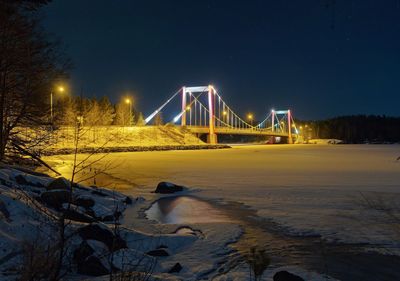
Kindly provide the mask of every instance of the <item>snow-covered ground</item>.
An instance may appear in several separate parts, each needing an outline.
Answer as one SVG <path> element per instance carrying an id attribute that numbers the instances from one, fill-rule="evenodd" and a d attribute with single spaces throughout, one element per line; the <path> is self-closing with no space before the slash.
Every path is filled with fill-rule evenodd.
<path id="1" fill-rule="evenodd" d="M 197 196 L 211 200 L 241 202 L 255 210 L 260 218 L 268 219 L 276 222 L 282 231 L 291 235 L 318 236 L 326 243 L 367 243 L 367 248 L 387 254 L 399 254 L 398 224 L 384 211 L 391 207 L 390 213 L 398 215 L 400 194 L 400 162 L 395 160 L 400 154 L 400 145 L 271 145 L 258 146 L 238 146 L 228 150 L 196 151 L 174 151 L 139 153 L 116 153 L 108 155 L 102 162 L 96 164 L 99 169 L 105 162 L 110 163 L 115 168 L 107 171 L 107 176 L 99 177 L 98 181 L 114 185 L 126 194 L 140 195 L 150 199 L 154 198 L 153 191 L 159 181 L 169 181 L 188 186 L 196 191 Z M 58 170 L 67 176 L 69 172 L 71 156 L 53 157 L 45 158 L 49 163 L 53 163 Z M 374 210 L 371 205 L 377 207 L 382 210 Z"/>
<path id="2" fill-rule="evenodd" d="M 164 126 L 106 126 L 84 127 L 80 133 L 79 146 L 80 148 L 91 147 L 118 147 L 141 146 L 182 145 L 200 145 L 205 144 L 201 140 L 184 128 L 170 125 L 166 125 Z M 46 149 L 74 148 L 75 132 L 75 128 L 71 127 L 61 127 L 52 134 L 52 145 Z"/>

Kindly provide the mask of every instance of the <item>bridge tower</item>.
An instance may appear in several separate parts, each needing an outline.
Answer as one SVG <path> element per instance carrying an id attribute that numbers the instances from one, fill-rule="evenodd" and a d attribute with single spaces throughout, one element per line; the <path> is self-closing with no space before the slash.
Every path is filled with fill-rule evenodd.
<path id="1" fill-rule="evenodd" d="M 292 132 L 291 119 L 292 119 L 291 114 L 291 110 L 289 110 L 287 111 L 288 127 L 288 144 L 293 144 Z"/>
<path id="2" fill-rule="evenodd" d="M 207 137 L 207 142 L 210 144 L 217 144 L 217 136 L 215 132 L 215 121 L 214 102 L 214 90 L 212 86 L 210 84 L 208 87 L 208 95 L 209 115 L 209 133 Z"/>
<path id="3" fill-rule="evenodd" d="M 186 88 L 184 85 L 182 88 L 182 111 L 183 113 L 181 117 L 181 126 L 186 126 L 186 105 L 187 107 L 186 102 Z"/>

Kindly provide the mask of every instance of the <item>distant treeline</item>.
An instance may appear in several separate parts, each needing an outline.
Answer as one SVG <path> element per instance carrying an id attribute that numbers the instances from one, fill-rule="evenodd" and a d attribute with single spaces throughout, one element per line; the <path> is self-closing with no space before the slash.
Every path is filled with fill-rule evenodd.
<path id="1" fill-rule="evenodd" d="M 312 138 L 333 138 L 342 140 L 347 143 L 365 143 L 400 142 L 400 117 L 392 117 L 372 115 L 354 115 L 352 116 L 344 116 L 318 121 L 307 123 L 309 128 L 307 134 Z"/>

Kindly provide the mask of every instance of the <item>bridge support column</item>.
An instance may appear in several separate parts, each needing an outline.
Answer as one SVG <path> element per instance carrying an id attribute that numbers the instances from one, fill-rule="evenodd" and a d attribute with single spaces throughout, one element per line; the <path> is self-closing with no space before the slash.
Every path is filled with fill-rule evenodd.
<path id="1" fill-rule="evenodd" d="M 272 126 L 271 129 L 273 133 L 275 130 L 275 110 L 272 110 L 271 112 L 271 116 L 272 120 L 271 125 Z"/>
<path id="2" fill-rule="evenodd" d="M 181 117 L 181 126 L 186 126 L 186 88 L 184 85 L 182 88 L 182 111 L 183 113 Z"/>
<path id="3" fill-rule="evenodd" d="M 209 114 L 209 134 L 207 137 L 207 142 L 210 144 L 217 144 L 217 136 L 215 132 L 215 124 L 214 105 L 214 91 L 212 87 L 212 86 L 209 85 L 208 88 L 208 94 Z"/>
<path id="4" fill-rule="evenodd" d="M 207 143 L 210 144 L 218 144 L 218 141 L 217 134 L 208 134 L 207 137 Z"/>
<path id="5" fill-rule="evenodd" d="M 288 122 L 288 144 L 293 144 L 292 132 L 291 121 L 291 112 L 289 109 L 287 114 Z"/>

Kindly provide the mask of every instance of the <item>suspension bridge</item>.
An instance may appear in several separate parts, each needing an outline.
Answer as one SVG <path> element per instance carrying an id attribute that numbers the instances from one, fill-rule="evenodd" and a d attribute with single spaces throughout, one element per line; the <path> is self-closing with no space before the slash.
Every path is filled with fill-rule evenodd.
<path id="1" fill-rule="evenodd" d="M 169 123 L 178 124 L 185 127 L 195 134 L 199 135 L 206 134 L 208 143 L 215 145 L 218 141 L 217 135 L 227 134 L 228 135 L 257 135 L 269 137 L 273 140 L 277 137 L 286 139 L 288 144 L 292 144 L 297 137 L 298 133 L 291 111 L 289 109 L 283 110 L 271 110 L 260 123 L 253 125 L 251 121 L 247 121 L 232 110 L 214 87 L 210 85 L 209 86 L 183 87 L 177 91 L 168 99 L 145 119 L 145 123 L 149 124 L 168 104 L 172 103 L 180 98 L 180 111 Z"/>

